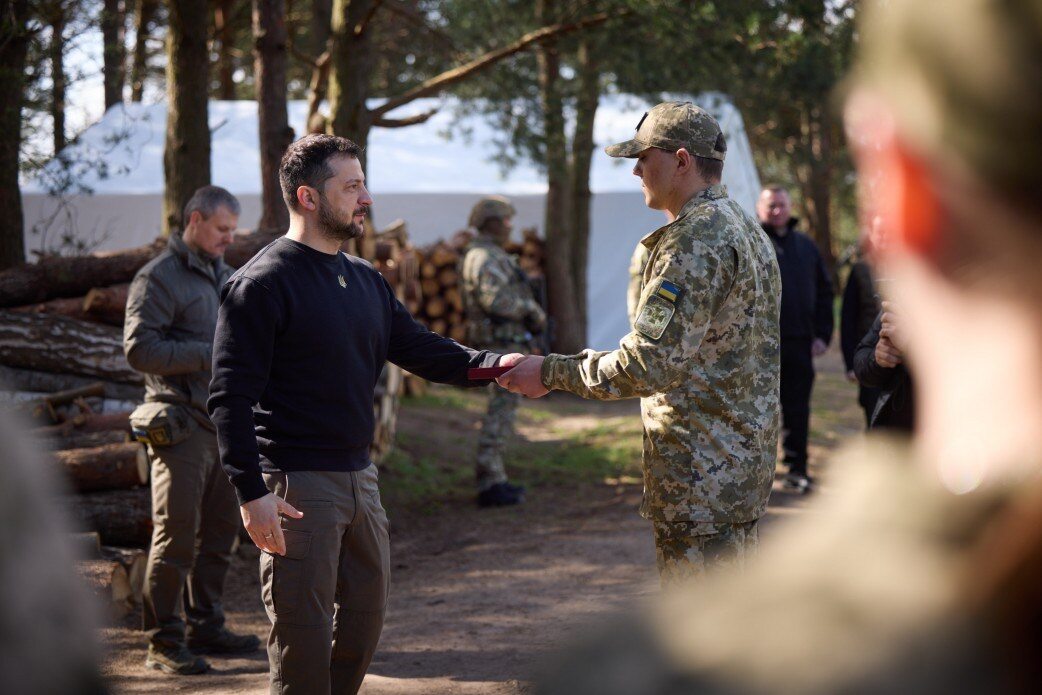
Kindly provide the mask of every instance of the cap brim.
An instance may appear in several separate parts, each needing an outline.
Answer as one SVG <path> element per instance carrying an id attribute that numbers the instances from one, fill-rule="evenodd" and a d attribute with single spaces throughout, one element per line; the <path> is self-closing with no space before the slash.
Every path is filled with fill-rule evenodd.
<path id="1" fill-rule="evenodd" d="M 625 158 L 634 158 L 644 151 L 652 146 L 634 139 L 628 141 L 611 145 L 605 148 L 606 154 L 612 157 Z"/>

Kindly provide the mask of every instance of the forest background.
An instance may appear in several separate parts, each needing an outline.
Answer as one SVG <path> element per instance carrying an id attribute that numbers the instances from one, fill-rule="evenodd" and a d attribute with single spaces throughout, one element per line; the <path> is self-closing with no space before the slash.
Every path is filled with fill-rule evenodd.
<path id="1" fill-rule="evenodd" d="M 210 182 L 210 140 L 206 112 L 209 99 L 256 100 L 259 112 L 263 215 L 241 223 L 265 231 L 286 229 L 287 216 L 275 174 L 283 150 L 295 137 L 286 114 L 287 99 L 307 99 L 310 131 L 340 134 L 365 146 L 372 128 L 407 127 L 427 120 L 433 111 L 401 117 L 395 112 L 421 97 L 453 95 L 457 115 L 479 112 L 495 124 L 500 136 L 489 156 L 508 170 L 516 161 L 533 161 L 546 175 L 547 284 L 551 312 L 558 326 L 554 350 L 568 352 L 583 348 L 587 317 L 585 303 L 590 217 L 590 161 L 601 142 L 594 142 L 593 123 L 601 95 L 627 92 L 653 100 L 713 90 L 727 94 L 743 114 L 761 179 L 789 186 L 809 232 L 836 273 L 857 239 L 853 173 L 833 96 L 848 67 L 856 37 L 857 0 L 381 0 L 0 0 L 0 269 L 26 261 L 19 181 L 39 171 L 105 110 L 121 103 L 166 101 L 164 233 L 180 228 L 180 211 L 193 190 Z M 58 233 L 56 253 L 83 253 L 85 241 Z M 58 187 L 75 187 L 76 181 L 62 180 Z M 462 126 L 450 136 L 465 137 Z"/>

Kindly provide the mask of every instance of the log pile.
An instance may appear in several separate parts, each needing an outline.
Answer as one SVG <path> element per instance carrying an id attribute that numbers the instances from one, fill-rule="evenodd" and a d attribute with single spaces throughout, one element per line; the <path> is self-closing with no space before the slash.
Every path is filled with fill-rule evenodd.
<path id="1" fill-rule="evenodd" d="M 0 271 L 0 408 L 15 412 L 34 427 L 54 466 L 61 469 L 70 489 L 77 493 L 69 502 L 81 527 L 98 535 L 104 545 L 147 547 L 152 532 L 147 455 L 143 446 L 130 440 L 128 413 L 143 399 L 143 378 L 127 364 L 122 347 L 122 327 L 130 282 L 137 271 L 166 247 L 164 238 L 134 249 L 72 257 L 51 257 Z M 369 233 L 360 248 L 350 251 L 371 260 L 405 301 L 418 298 L 418 259 L 408 240 L 404 223 L 398 222 L 378 233 Z M 376 393 L 377 430 L 372 452 L 377 461 L 391 448 L 403 375 L 397 368 L 385 370 Z M 238 267 L 275 238 L 273 234 L 239 234 L 224 256 L 232 267 Z M 95 565 L 92 577 L 109 576 Z"/>
<path id="2" fill-rule="evenodd" d="M 97 533 L 74 534 L 73 542 L 80 561 L 77 566 L 77 573 L 112 619 L 117 620 L 126 616 L 141 600 L 144 584 L 147 555 L 143 550 L 103 546 Z"/>
<path id="3" fill-rule="evenodd" d="M 144 446 L 130 440 L 129 413 L 144 397 L 143 378 L 128 365 L 122 347 L 122 328 L 129 284 L 136 272 L 165 248 L 164 238 L 134 249 L 72 257 L 52 257 L 0 271 L 0 389 L 0 406 L 28 421 L 47 450 L 50 464 L 61 471 L 69 489 L 77 494 L 68 501 L 73 517 L 80 527 L 95 534 L 107 546 L 147 547 L 151 534 L 151 509 L 148 485 L 149 463 Z M 113 594 L 112 605 L 121 605 L 125 570 L 115 567 L 111 548 L 106 555 L 91 553 L 91 565 L 80 568 L 93 586 L 103 586 Z M 268 235 L 239 235 L 225 256 L 241 264 L 275 237 Z"/>
<path id="4" fill-rule="evenodd" d="M 466 248 L 473 238 L 473 233 L 468 230 L 458 232 L 448 241 L 439 241 L 419 251 L 420 299 L 408 308 L 433 331 L 464 343 L 466 336 L 459 273 L 459 266 Z M 542 277 L 545 246 L 534 229 L 525 229 L 522 234 L 523 242 L 510 242 L 506 248 L 507 252 L 518 257 L 519 264 L 529 277 Z"/>

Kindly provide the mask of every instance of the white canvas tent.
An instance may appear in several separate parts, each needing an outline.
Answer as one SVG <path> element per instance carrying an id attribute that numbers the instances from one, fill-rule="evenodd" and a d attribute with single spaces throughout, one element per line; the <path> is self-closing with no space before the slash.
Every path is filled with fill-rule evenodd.
<path id="1" fill-rule="evenodd" d="M 491 124 L 477 116 L 455 121 L 451 101 L 423 100 L 410 105 L 415 112 L 441 106 L 440 112 L 424 124 L 400 129 L 373 129 L 368 146 L 368 184 L 375 200 L 373 211 L 378 227 L 399 218 L 406 220 L 412 240 L 418 245 L 446 237 L 463 227 L 471 205 L 482 195 L 495 192 L 512 197 L 518 210 L 515 228 L 542 227 L 546 185 L 544 175 L 526 161 L 505 172 L 493 160 L 498 135 Z M 52 162 L 41 177 L 24 182 L 22 189 L 26 221 L 26 245 L 30 250 L 42 248 L 40 230 L 57 217 L 51 228 L 73 229 L 79 236 L 99 241 L 98 250 L 126 248 L 150 243 L 160 232 L 163 187 L 162 163 L 166 112 L 165 104 L 115 106 L 61 154 L 67 166 Z M 588 344 L 599 349 L 611 349 L 628 330 L 625 295 L 629 257 L 640 238 L 664 223 L 663 213 L 646 209 L 630 160 L 614 160 L 601 153 L 604 145 L 629 138 L 649 104 L 633 96 L 604 96 L 594 125 L 597 148 L 591 172 L 592 203 L 588 291 L 589 327 Z M 212 181 L 234 193 L 243 204 L 242 227 L 254 227 L 260 215 L 260 177 L 256 103 L 248 101 L 211 101 L 209 119 L 212 136 Z M 729 143 L 723 178 L 731 196 L 751 212 L 760 184 L 740 113 L 722 95 L 706 94 L 696 100 L 719 119 Z M 67 174 L 89 193 L 70 190 L 58 198 L 48 194 L 47 182 Z M 290 124 L 298 134 L 304 131 L 305 103 L 290 102 Z M 448 131 L 467 134 L 450 139 L 444 135 Z"/>

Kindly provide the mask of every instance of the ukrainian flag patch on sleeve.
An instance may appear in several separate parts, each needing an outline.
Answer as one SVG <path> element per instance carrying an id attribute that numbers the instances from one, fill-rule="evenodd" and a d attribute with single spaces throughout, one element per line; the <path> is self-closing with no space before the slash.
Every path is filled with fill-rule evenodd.
<path id="1" fill-rule="evenodd" d="M 657 291 L 657 295 L 671 302 L 675 302 L 681 293 L 681 288 L 678 286 L 668 281 L 663 280 L 660 285 Z"/>

